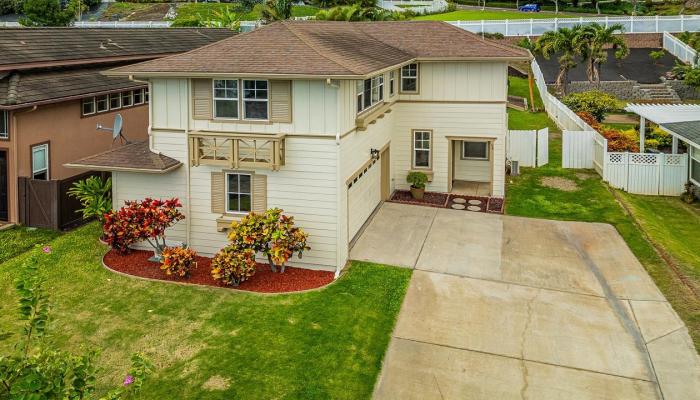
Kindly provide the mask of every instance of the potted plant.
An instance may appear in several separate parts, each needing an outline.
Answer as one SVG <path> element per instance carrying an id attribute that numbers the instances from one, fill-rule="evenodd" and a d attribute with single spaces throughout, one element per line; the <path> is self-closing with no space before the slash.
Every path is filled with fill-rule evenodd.
<path id="1" fill-rule="evenodd" d="M 422 200 L 424 196 L 425 186 L 428 181 L 428 177 L 425 173 L 418 171 L 413 171 L 408 174 L 406 178 L 407 182 L 411 184 L 410 191 L 413 198 L 417 200 Z"/>
<path id="2" fill-rule="evenodd" d="M 684 186 L 685 190 L 681 195 L 681 200 L 689 204 L 694 202 L 695 200 L 695 188 L 693 184 L 689 181 Z"/>

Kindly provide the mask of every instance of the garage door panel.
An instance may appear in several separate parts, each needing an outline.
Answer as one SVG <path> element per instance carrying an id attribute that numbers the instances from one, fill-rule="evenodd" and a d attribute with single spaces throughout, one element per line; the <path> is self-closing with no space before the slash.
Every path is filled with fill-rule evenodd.
<path id="1" fill-rule="evenodd" d="M 350 240 L 354 237 L 381 200 L 381 172 L 380 163 L 374 162 L 352 185 L 348 190 L 348 214 L 349 236 Z"/>

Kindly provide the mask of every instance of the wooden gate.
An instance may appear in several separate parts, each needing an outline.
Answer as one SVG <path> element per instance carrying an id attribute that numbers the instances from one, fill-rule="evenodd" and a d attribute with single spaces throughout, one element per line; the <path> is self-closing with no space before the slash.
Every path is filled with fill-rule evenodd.
<path id="1" fill-rule="evenodd" d="M 87 172 L 62 180 L 37 180 L 22 176 L 18 180 L 19 214 L 19 222 L 27 226 L 57 230 L 61 230 L 76 226 L 83 222 L 82 214 L 78 211 L 81 207 L 80 202 L 67 194 L 74 182 L 94 175 L 101 176 L 103 180 L 110 176 L 110 173 L 98 172 Z"/>

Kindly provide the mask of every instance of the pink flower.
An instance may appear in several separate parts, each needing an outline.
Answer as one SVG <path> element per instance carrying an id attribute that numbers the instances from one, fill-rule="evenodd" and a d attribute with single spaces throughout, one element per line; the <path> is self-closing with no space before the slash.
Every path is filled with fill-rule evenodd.
<path id="1" fill-rule="evenodd" d="M 134 382 L 134 380 L 133 376 L 129 375 L 127 375 L 124 380 L 123 384 L 124 386 L 128 386 Z"/>
<path id="2" fill-rule="evenodd" d="M 50 254 L 52 250 L 51 251 L 51 247 L 47 245 L 42 248 L 42 251 L 47 254 Z"/>

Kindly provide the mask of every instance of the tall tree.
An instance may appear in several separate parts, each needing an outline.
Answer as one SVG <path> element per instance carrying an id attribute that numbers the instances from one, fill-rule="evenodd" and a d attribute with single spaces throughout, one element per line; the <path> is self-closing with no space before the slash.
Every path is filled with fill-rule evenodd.
<path id="1" fill-rule="evenodd" d="M 548 60 L 554 54 L 558 55 L 559 72 L 556 79 L 556 85 L 559 92 L 566 93 L 569 71 L 576 66 L 576 58 L 581 55 L 580 40 L 579 38 L 582 28 L 579 24 L 571 28 L 560 28 L 556 31 L 547 31 L 535 41 L 534 50 Z"/>
<path id="2" fill-rule="evenodd" d="M 607 60 L 608 55 L 607 51 L 608 47 L 613 49 L 615 58 L 620 59 L 625 57 L 629 54 L 629 50 L 622 36 L 617 36 L 615 32 L 623 32 L 624 28 L 621 24 L 614 24 L 607 27 L 596 23 L 588 25 L 581 29 L 578 39 L 578 43 L 582 57 L 587 65 L 586 70 L 588 81 L 598 83 L 600 82 L 600 68 Z"/>
<path id="3" fill-rule="evenodd" d="M 286 20 L 292 18 L 292 0 L 269 0 L 265 3 L 265 7 L 262 9 L 261 14 L 262 19 L 267 22 L 271 22 L 281 20 Z"/>
<path id="4" fill-rule="evenodd" d="M 25 0 L 23 8 L 25 17 L 20 20 L 20 23 L 25 26 L 65 26 L 69 24 L 73 18 L 72 12 L 67 10 L 62 10 L 59 0 Z"/>

